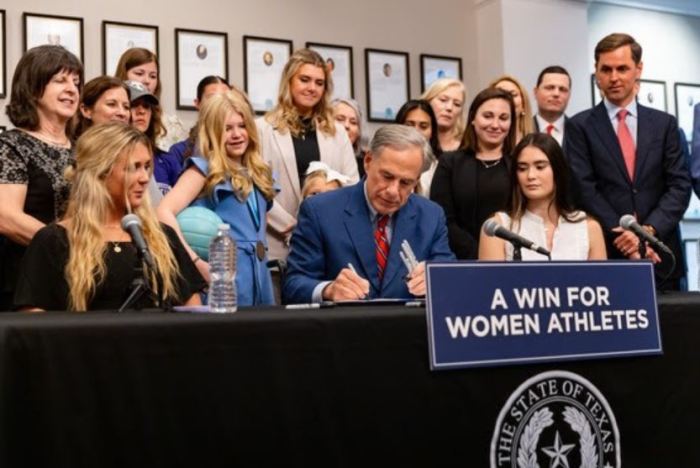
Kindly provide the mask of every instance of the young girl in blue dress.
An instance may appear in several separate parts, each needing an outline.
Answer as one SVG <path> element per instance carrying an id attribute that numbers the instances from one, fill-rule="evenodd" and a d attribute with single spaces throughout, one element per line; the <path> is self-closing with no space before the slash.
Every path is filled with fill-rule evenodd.
<path id="1" fill-rule="evenodd" d="M 235 90 L 209 98 L 201 109 L 198 136 L 201 157 L 193 157 L 187 160 L 186 168 L 174 187 L 164 198 L 158 208 L 158 215 L 161 220 L 175 229 L 186 244 L 176 220 L 177 213 L 189 206 L 199 206 L 212 210 L 226 223 L 230 225 L 230 232 L 237 245 L 237 259 L 236 282 L 239 306 L 274 304 L 271 278 L 266 263 L 266 214 L 272 205 L 274 190 L 270 169 L 261 158 L 257 131 L 252 111 L 245 97 Z M 204 277 L 209 280 L 209 265 L 187 246 L 192 259 Z"/>

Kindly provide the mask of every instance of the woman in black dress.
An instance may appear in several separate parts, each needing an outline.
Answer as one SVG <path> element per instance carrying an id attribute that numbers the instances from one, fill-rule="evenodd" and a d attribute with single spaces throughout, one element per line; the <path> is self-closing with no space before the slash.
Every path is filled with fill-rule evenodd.
<path id="1" fill-rule="evenodd" d="M 441 205 L 445 211 L 447 221 L 450 246 L 458 259 L 476 259 L 478 255 L 478 244 L 480 229 L 484 221 L 494 213 L 505 208 L 510 190 L 509 170 L 510 162 L 509 157 L 514 145 L 516 128 L 513 124 L 515 113 L 513 100 L 509 93 L 495 88 L 489 88 L 482 91 L 477 95 L 469 108 L 467 126 L 460 148 L 456 151 L 443 154 L 440 158 L 431 186 L 431 199 Z"/>
<path id="2" fill-rule="evenodd" d="M 15 68 L 9 102 L 6 109 L 9 119 L 16 128 L 0 134 L 0 310 L 10 310 L 17 280 L 17 269 L 26 247 L 39 229 L 63 215 L 70 188 L 63 175 L 65 169 L 73 160 L 73 147 L 70 137 L 72 131 L 71 122 L 78 109 L 83 68 L 78 58 L 61 46 L 44 45 L 30 49 L 24 54 Z"/>
<path id="3" fill-rule="evenodd" d="M 119 308 L 131 292 L 134 279 L 141 274 L 136 268 L 142 267 L 151 293 L 134 305 L 141 307 L 153 307 L 156 303 L 155 298 L 161 296 L 168 305 L 186 304 L 195 305 L 200 303 L 198 292 L 206 285 L 173 230 L 158 223 L 146 189 L 152 170 L 152 150 L 148 138 L 136 129 L 121 122 L 93 126 L 82 135 L 77 144 L 75 168 L 68 169 L 66 176 L 73 184 L 66 215 L 60 222 L 51 224 L 38 231 L 28 248 L 22 262 L 14 304 L 24 310 L 71 310 L 78 311 Z M 141 221 L 143 236 L 151 252 L 152 266 L 141 261 L 128 233 L 121 226 L 122 218 L 129 213 L 136 214 Z"/>

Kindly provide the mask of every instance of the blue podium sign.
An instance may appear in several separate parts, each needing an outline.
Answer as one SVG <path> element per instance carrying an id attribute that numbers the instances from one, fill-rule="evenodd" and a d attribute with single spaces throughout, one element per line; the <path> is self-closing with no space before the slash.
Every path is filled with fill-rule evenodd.
<path id="1" fill-rule="evenodd" d="M 526 363 L 662 354 L 653 266 L 650 262 L 611 261 L 607 262 L 478 262 L 427 263 L 427 313 L 431 370 Z"/>

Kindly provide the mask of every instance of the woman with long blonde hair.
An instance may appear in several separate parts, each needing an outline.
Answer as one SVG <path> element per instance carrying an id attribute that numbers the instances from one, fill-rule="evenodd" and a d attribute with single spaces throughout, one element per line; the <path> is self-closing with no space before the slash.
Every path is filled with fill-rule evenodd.
<path id="1" fill-rule="evenodd" d="M 457 150 L 460 146 L 466 124 L 464 115 L 466 95 L 466 89 L 463 83 L 457 79 L 443 78 L 435 81 L 422 95 L 421 99 L 430 103 L 438 122 L 438 136 L 440 151 L 444 152 Z"/>
<path id="2" fill-rule="evenodd" d="M 299 49 L 292 55 L 283 70 L 276 106 L 262 118 L 257 121 L 263 158 L 269 163 L 281 189 L 269 214 L 268 239 L 271 259 L 286 259 L 288 252 L 288 240 L 296 223 L 296 215 L 302 200 L 301 191 L 309 164 L 314 161 L 320 161 L 349 178 L 353 184 L 359 179 L 353 147 L 343 126 L 335 121 L 330 101 L 333 87 L 331 74 L 324 59 L 317 53 L 309 49 Z"/>
<path id="3" fill-rule="evenodd" d="M 66 177 L 73 184 L 65 217 L 58 223 L 49 225 L 40 230 L 31 243 L 23 260 L 14 304 L 22 309 L 45 310 L 71 310 L 78 311 L 119 308 L 128 296 L 139 267 L 144 267 L 146 281 L 152 294 L 135 305 L 151 307 L 156 304 L 155 297 L 161 297 L 169 304 L 199 304 L 198 292 L 206 285 L 187 255 L 173 230 L 158 223 L 146 189 L 152 170 L 151 146 L 143 133 L 125 124 L 117 122 L 92 126 L 78 139 L 75 166 L 66 169 Z M 154 267 L 143 265 L 129 235 L 121 226 L 121 220 L 128 212 L 137 215 L 141 221 L 143 236 L 149 247 Z"/>
<path id="4" fill-rule="evenodd" d="M 503 75 L 493 80 L 488 87 L 501 89 L 511 94 L 515 105 L 516 119 L 515 121 L 516 135 L 515 143 L 517 144 L 524 136 L 534 132 L 534 119 L 528 93 L 522 84 L 514 77 L 510 75 Z"/>
<path id="5" fill-rule="evenodd" d="M 237 255 L 236 285 L 238 306 L 274 304 L 271 278 L 267 266 L 265 236 L 267 212 L 272 205 L 275 193 L 270 169 L 261 157 L 257 131 L 252 110 L 243 94 L 233 91 L 213 96 L 206 100 L 200 111 L 198 139 L 202 156 L 192 156 L 186 162 L 187 168 L 171 191 L 167 194 L 158 207 L 158 214 L 161 220 L 174 228 L 185 242 L 175 217 L 188 206 L 199 206 L 214 211 L 224 222 L 229 224 L 231 237 L 236 241 Z M 205 278 L 209 278 L 209 264 L 203 259 L 199 258 L 191 247 L 186 246 L 191 257 Z"/>

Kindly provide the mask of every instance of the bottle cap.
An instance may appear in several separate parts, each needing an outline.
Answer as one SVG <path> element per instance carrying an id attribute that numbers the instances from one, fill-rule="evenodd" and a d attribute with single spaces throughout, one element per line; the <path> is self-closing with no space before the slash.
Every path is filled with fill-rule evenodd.
<path id="1" fill-rule="evenodd" d="M 230 229 L 230 225 L 225 223 L 223 223 L 218 226 L 219 231 L 220 230 L 228 230 Z"/>

